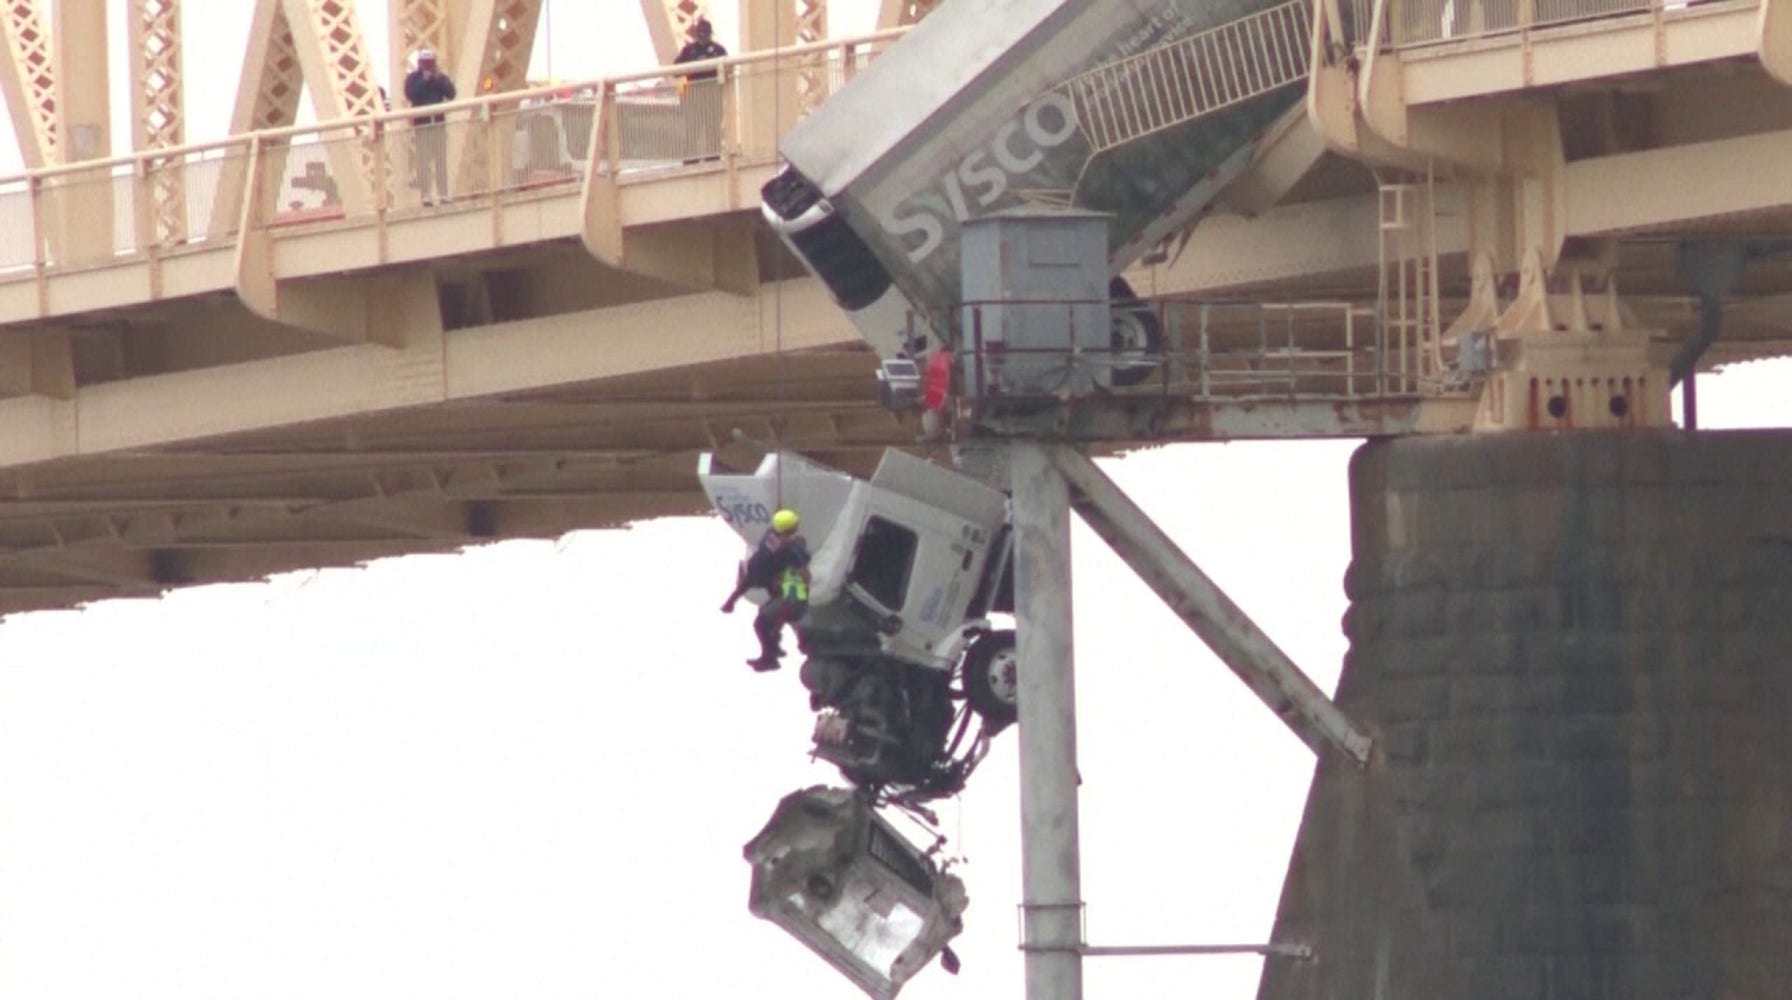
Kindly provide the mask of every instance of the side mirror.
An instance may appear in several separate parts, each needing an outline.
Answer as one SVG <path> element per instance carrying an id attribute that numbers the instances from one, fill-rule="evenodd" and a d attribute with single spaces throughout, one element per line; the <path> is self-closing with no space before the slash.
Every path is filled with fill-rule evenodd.
<path id="1" fill-rule="evenodd" d="M 895 410 L 911 409 L 919 406 L 921 399 L 922 377 L 919 365 L 910 358 L 893 358 L 883 361 L 877 373 L 877 396 L 879 403 L 888 409 Z"/>

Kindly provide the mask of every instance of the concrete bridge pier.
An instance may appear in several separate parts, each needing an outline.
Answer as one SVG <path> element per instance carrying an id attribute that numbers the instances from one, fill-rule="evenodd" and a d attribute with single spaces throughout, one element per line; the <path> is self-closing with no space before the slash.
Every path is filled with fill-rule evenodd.
<path id="1" fill-rule="evenodd" d="M 1342 710 L 1375 733 L 1376 757 L 1364 772 L 1337 754 L 1321 758 L 1282 895 L 1273 940 L 1311 944 L 1316 961 L 1266 965 L 1259 1000 L 1770 1000 L 1792 992 L 1792 434 L 1691 432 L 1409 438 L 1368 444 L 1352 460 L 1353 544 L 1346 629 L 1351 643 L 1337 698 Z"/>

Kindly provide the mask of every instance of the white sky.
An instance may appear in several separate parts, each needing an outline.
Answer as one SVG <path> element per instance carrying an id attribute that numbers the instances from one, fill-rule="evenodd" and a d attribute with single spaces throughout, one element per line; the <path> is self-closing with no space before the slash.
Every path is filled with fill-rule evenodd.
<path id="1" fill-rule="evenodd" d="M 632 528 L 489 546 L 456 556 L 417 557 L 10 619 L 0 627 L 0 995 L 9 998 L 830 998 L 859 994 L 798 944 L 745 912 L 748 870 L 739 853 L 786 791 L 837 777 L 807 760 L 811 716 L 793 669 L 757 676 L 741 662 L 754 650 L 747 611 L 719 614 L 741 546 L 715 519 L 669 519 Z M 1084 886 L 1090 940 L 1100 945 L 1266 941 L 1312 766 L 1311 756 L 1079 522 L 1074 545 Z M 1355 442 L 1168 447 L 1104 465 L 1322 687 L 1336 683 L 1349 541 L 1345 465 Z M 1020 997 L 1017 777 L 1010 733 L 943 818 L 971 893 L 959 978 L 928 969 L 903 993 L 906 999 Z M 1252 998 L 1260 962 L 1247 958 L 1090 959 L 1090 997 Z M 209 54 L 240 52 L 248 3 L 186 0 L 187 58 L 191 110 L 189 138 L 221 133 L 241 63 Z M 645 46 L 632 1 L 552 2 L 554 75 L 571 80 L 641 65 L 611 51 L 618 66 L 583 65 L 606 44 Z M 1700 383 L 1707 426 L 1786 426 L 1785 364 L 1746 366 Z M 733 19 L 717 10 L 719 35 L 733 47 Z M 384 26 L 379 4 L 362 3 L 364 23 Z"/>

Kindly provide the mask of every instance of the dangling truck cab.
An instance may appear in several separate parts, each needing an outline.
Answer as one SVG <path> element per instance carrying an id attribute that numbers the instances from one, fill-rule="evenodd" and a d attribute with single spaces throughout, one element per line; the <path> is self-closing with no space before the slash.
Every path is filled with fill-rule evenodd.
<path id="1" fill-rule="evenodd" d="M 770 453 L 752 470 L 727 470 L 712 453 L 700 457 L 699 478 L 716 512 L 753 548 L 769 528 L 772 513 L 785 506 L 801 516 L 799 532 L 811 551 L 810 608 L 797 628 L 805 658 L 799 674 L 817 711 L 816 754 L 837 765 L 857 785 L 914 802 L 960 790 L 991 735 L 1015 720 L 1013 632 L 991 620 L 1012 611 L 1011 548 L 1007 497 L 982 483 L 897 449 L 889 449 L 869 480 L 862 480 L 789 452 Z M 764 600 L 763 592 L 748 591 L 748 600 Z"/>

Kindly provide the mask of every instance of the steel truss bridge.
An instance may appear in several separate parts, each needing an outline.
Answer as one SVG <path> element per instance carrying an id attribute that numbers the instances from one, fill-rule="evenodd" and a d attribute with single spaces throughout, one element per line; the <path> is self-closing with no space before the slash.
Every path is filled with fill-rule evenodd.
<path id="1" fill-rule="evenodd" d="M 402 80 L 404 54 L 430 44 L 466 93 L 433 139 L 383 103 L 355 6 L 348 0 L 257 0 L 228 139 L 186 142 L 179 0 L 130 0 L 132 153 L 114 153 L 102 4 L 13 0 L 4 5 L 1 82 L 27 173 L 0 182 L 0 612 L 45 608 L 512 537 L 538 537 L 700 508 L 693 453 L 790 446 L 847 469 L 864 468 L 884 446 L 916 443 L 916 425 L 872 401 L 872 358 L 825 295 L 759 222 L 758 188 L 776 172 L 779 133 L 842 86 L 935 5 L 925 0 L 883 0 L 875 34 L 831 37 L 823 0 L 740 0 L 741 39 L 714 81 L 682 85 L 664 70 L 533 87 L 527 67 L 541 15 L 539 0 L 392 0 L 384 79 Z M 1100 442 L 1374 435 L 1567 425 L 1623 394 L 1592 422 L 1665 422 L 1659 376 L 1792 351 L 1792 3 L 1787 0 L 1320 0 L 1304 10 L 1305 105 L 1264 134 L 1218 210 L 1168 241 L 1128 276 L 1158 307 L 1167 332 L 1162 372 L 1083 425 Z M 640 9 L 663 64 L 707 5 L 697 0 L 643 0 Z M 1463 377 L 1462 348 L 1477 336 L 1518 375 L 1509 398 Z M 425 204 L 411 180 L 420 148 L 445 145 L 452 200 Z M 320 123 L 293 124 L 307 92 Z"/>

